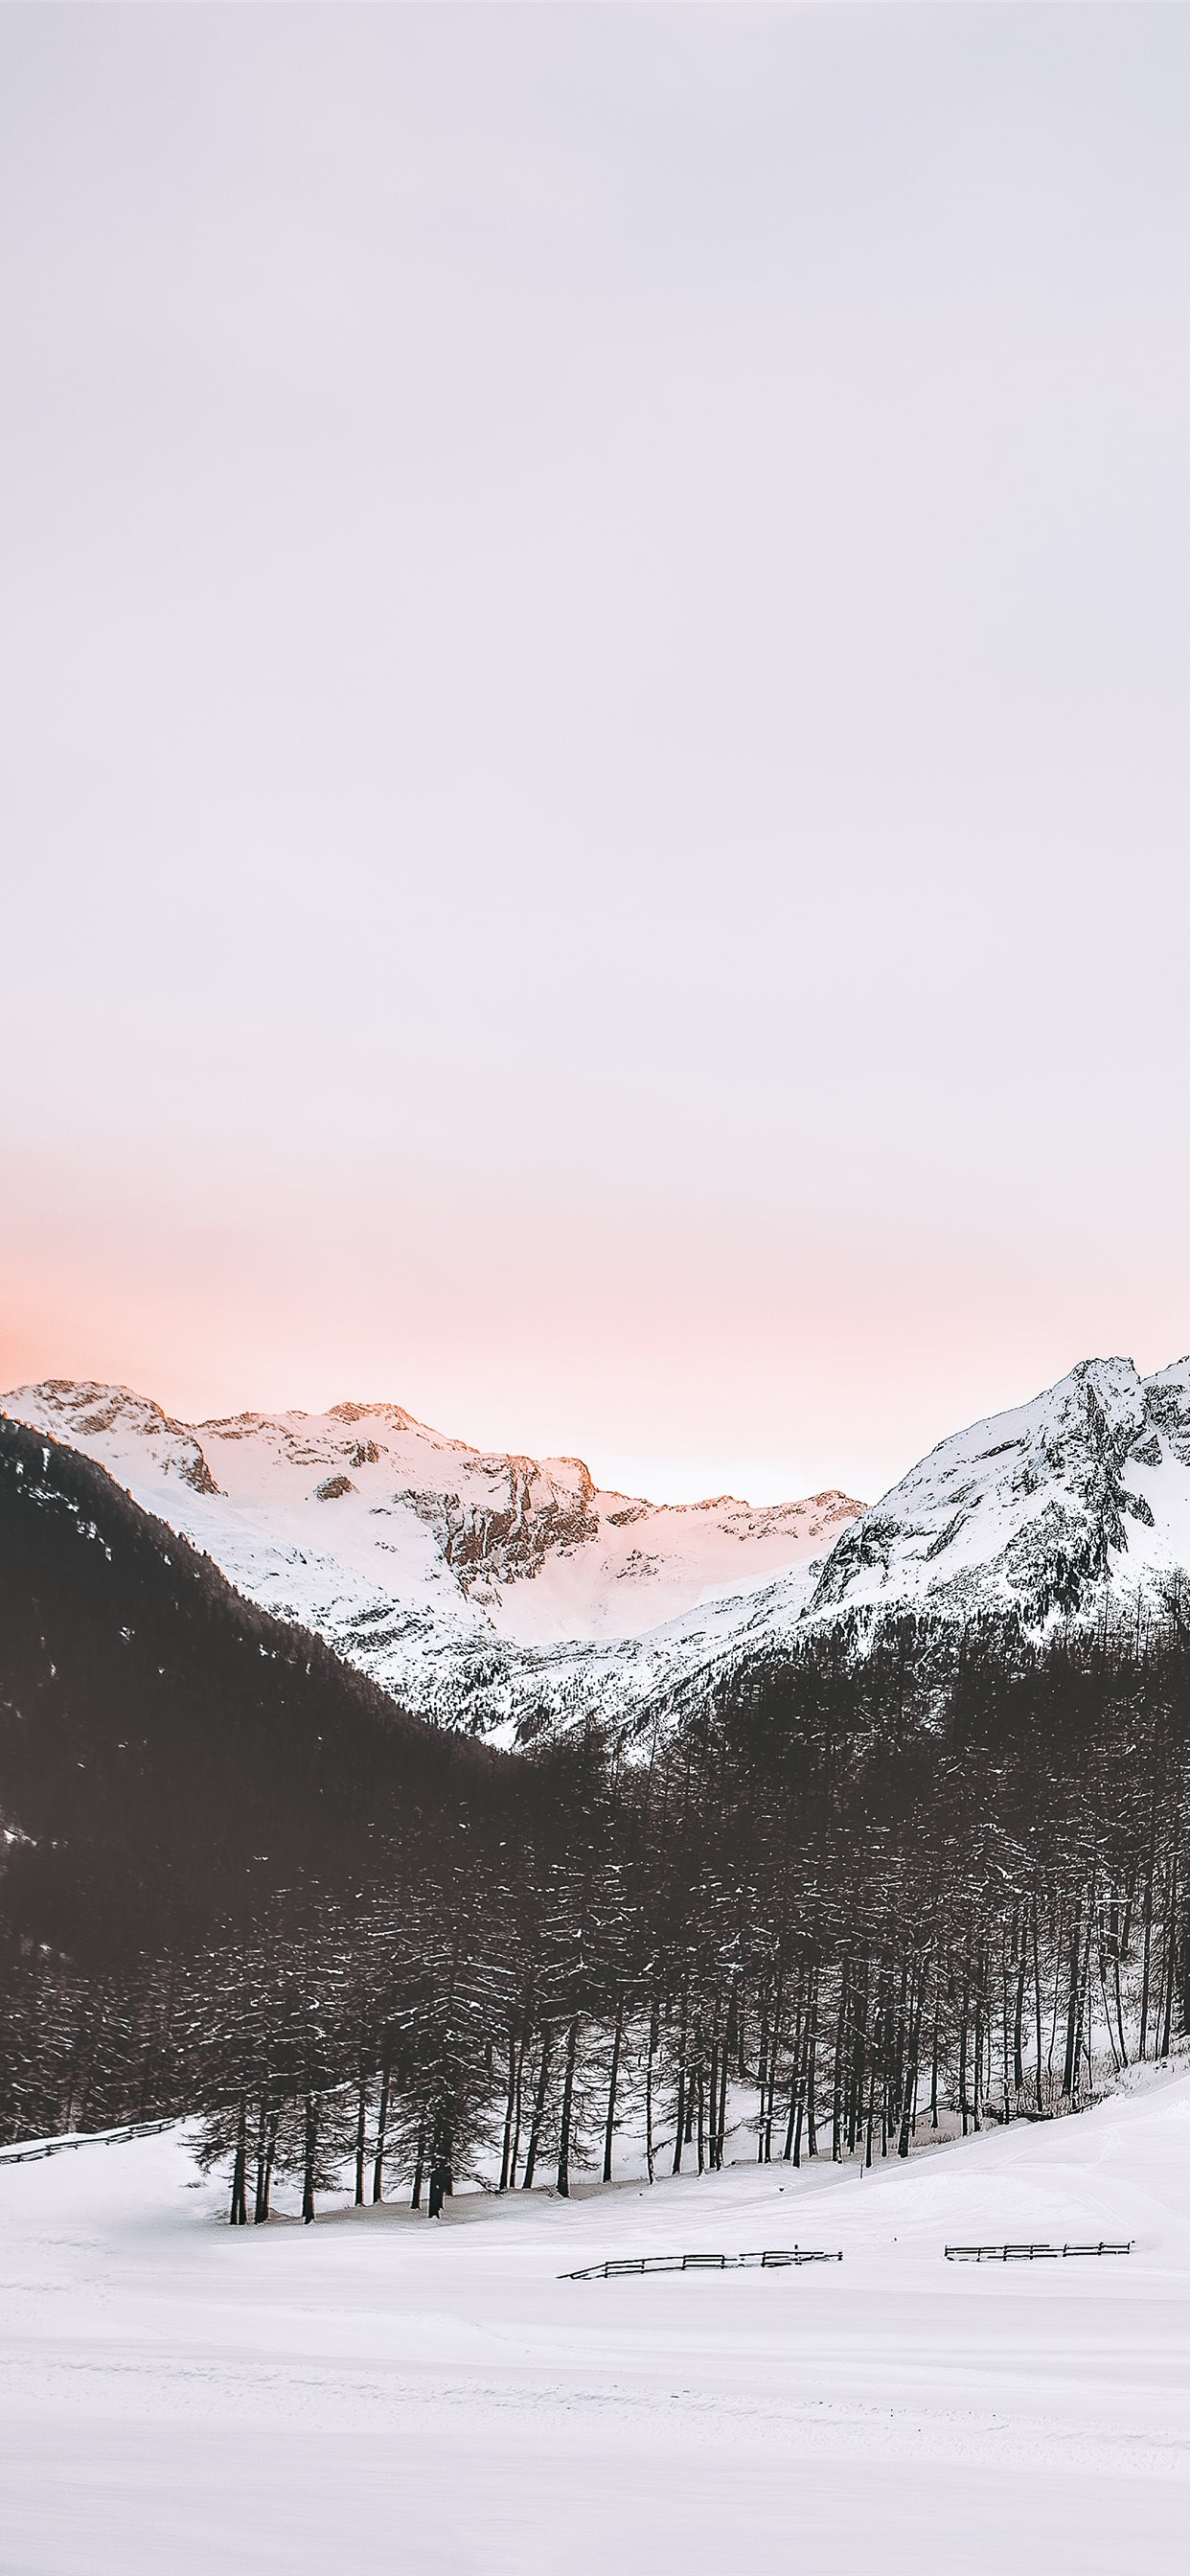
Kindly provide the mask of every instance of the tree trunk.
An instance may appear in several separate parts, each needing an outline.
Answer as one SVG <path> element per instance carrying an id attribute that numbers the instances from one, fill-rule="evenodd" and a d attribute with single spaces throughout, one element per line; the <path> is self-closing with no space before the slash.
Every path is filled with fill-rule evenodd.
<path id="1" fill-rule="evenodd" d="M 924 2004 L 926 1972 L 924 1961 L 920 1969 L 913 2001 L 902 2097 L 901 2118 L 897 2152 L 900 2159 L 907 2159 L 910 2152 L 910 2139 L 915 2110 L 921 2027 Z"/>
<path id="2" fill-rule="evenodd" d="M 1150 1996 L 1152 1930 L 1158 1800 L 1155 1781 L 1152 1796 L 1143 1917 L 1144 1927 L 1142 1985 L 1138 2057 L 1145 2060 Z"/>
<path id="3" fill-rule="evenodd" d="M 263 2173 L 258 2166 L 257 2195 L 255 2214 L 255 2224 L 267 2223 L 271 2208 L 271 2192 L 280 2122 L 280 2107 L 275 2107 L 269 2115 L 263 2167 Z"/>
<path id="4" fill-rule="evenodd" d="M 958 2082 L 959 2104 L 963 2136 L 968 2135 L 969 2117 L 969 2106 L 967 2080 L 967 2060 L 970 2004 L 969 1963 L 964 1961 L 963 1982 L 960 2013 L 959 2054 L 959 2078 Z"/>
<path id="5" fill-rule="evenodd" d="M 368 2087 L 367 2080 L 361 2072 L 358 2089 L 356 2143 L 355 2156 L 355 2183 L 354 2202 L 357 2207 L 364 2205 L 365 2196 L 364 2181 L 366 2146 Z"/>
<path id="6" fill-rule="evenodd" d="M 623 2033 L 623 2002 L 618 2007 L 614 2032 L 604 2138 L 603 2183 L 610 2183 L 612 2179 L 614 2129 L 619 2067 Z"/>
<path id="7" fill-rule="evenodd" d="M 524 2097 L 524 2072 L 531 2038 L 532 2018 L 531 2005 L 526 2005 L 517 2052 L 514 2119 L 509 2168 L 509 2189 L 515 2189 L 519 2159 Z"/>
<path id="8" fill-rule="evenodd" d="M 649 2185 L 655 2182 L 655 2160 L 653 2126 L 653 2102 L 654 2064 L 659 2031 L 659 2012 L 655 2000 L 651 2006 L 649 2038 L 646 2066 L 645 2116 L 646 2134 L 646 2166 Z"/>
<path id="9" fill-rule="evenodd" d="M 265 2214 L 264 2197 L 267 2130 L 267 2097 L 262 2090 L 259 2104 L 255 2146 L 255 2171 L 254 2224 L 261 2224 Z"/>
<path id="10" fill-rule="evenodd" d="M 811 1973 L 806 2076 L 806 2125 L 807 2153 L 810 2158 L 816 2158 L 818 2153 L 818 2126 L 816 2088 L 817 2080 L 817 2053 L 819 2018 L 819 1992 L 820 1968 L 816 1963 Z"/>
<path id="11" fill-rule="evenodd" d="M 762 2092 L 763 2138 L 763 2160 L 767 2165 L 771 2160 L 771 2150 L 778 2062 L 780 2054 L 784 2005 L 784 1965 L 783 1960 L 778 1969 L 775 1990 L 772 2027 L 768 2055 L 767 2084 Z"/>
<path id="12" fill-rule="evenodd" d="M 383 2199 L 384 2168 L 391 2081 L 391 2052 L 386 2048 L 382 2064 L 376 2147 L 373 2169 L 372 2186 L 372 2205 L 379 2205 Z"/>
<path id="13" fill-rule="evenodd" d="M 844 1958 L 841 1974 L 840 1996 L 837 2010 L 832 2099 L 832 2162 L 842 2161 L 842 2138 L 845 2035 L 849 1993 L 849 1962 Z"/>
<path id="14" fill-rule="evenodd" d="M 241 2090 L 239 2097 L 237 2135 L 233 2169 L 229 2223 L 234 2226 L 247 2225 L 246 2190 L 247 2152 L 247 2099 L 245 2091 Z"/>
<path id="15" fill-rule="evenodd" d="M 1107 1955 L 1106 1942 L 1101 1914 L 1098 1929 L 1097 1948 L 1100 1989 L 1103 2006 L 1109 2046 L 1113 2062 L 1113 2073 L 1119 2073 L 1121 2063 L 1112 2024 L 1107 1978 Z"/>
<path id="16" fill-rule="evenodd" d="M 1077 2099 L 1079 2088 L 1079 2067 L 1083 2044 L 1090 1975 L 1090 1961 L 1094 1906 L 1093 1890 L 1088 1910 L 1082 1966 L 1078 1974 L 1077 2008 L 1074 2038 L 1072 2099 Z M 1090 2052 L 1088 2047 L 1088 2065 L 1090 2066 Z"/>
<path id="17" fill-rule="evenodd" d="M 569 2197 L 569 2171 L 574 2080 L 577 2052 L 579 2021 L 575 2014 L 568 2027 L 560 2123 L 557 2175 L 557 2190 L 560 2197 Z"/>
<path id="18" fill-rule="evenodd" d="M 1024 2004 L 1027 1972 L 1027 1953 L 1022 1931 L 1018 1959 L 1013 2036 L 1013 2066 L 1014 2088 L 1018 2101 L 1024 2090 L 1023 2032 Z"/>
<path id="19" fill-rule="evenodd" d="M 515 2034 L 510 2030 L 508 2041 L 508 2067 L 505 2116 L 503 2133 L 501 2166 L 498 2189 L 502 2193 L 509 2189 L 512 2141 L 515 2114 L 517 2071 Z"/>
<path id="20" fill-rule="evenodd" d="M 805 1996 L 804 1978 L 800 1983 L 795 2007 L 790 2079 L 789 2106 L 782 2157 L 783 2161 L 792 2162 L 795 2128 L 800 2130 L 800 2109 L 803 2093 L 806 2026 L 804 2014 Z"/>
<path id="21" fill-rule="evenodd" d="M 313 2223 L 315 2217 L 315 2178 L 317 2166 L 318 2104 L 316 2096 L 311 2092 L 307 2092 L 305 2104 L 302 2210 L 303 2224 Z"/>
<path id="22" fill-rule="evenodd" d="M 686 2061 L 687 2039 L 686 2002 L 683 1994 L 679 2032 L 679 2059 L 674 2148 L 672 2173 L 676 2175 L 681 2169 L 686 2119 Z"/>
<path id="23" fill-rule="evenodd" d="M 435 2219 L 441 2216 L 444 2202 L 453 2195 L 454 2136 L 440 2104 L 434 2119 L 429 2182 L 429 2217 Z"/>
<path id="24" fill-rule="evenodd" d="M 551 2049 L 551 2032 L 543 2027 L 539 2076 L 532 2118 L 522 2188 L 527 2191 L 533 2187 L 539 2142 L 545 2107 Z"/>
<path id="25" fill-rule="evenodd" d="M 1032 1945 L 1035 2009 L 1036 2062 L 1035 2071 L 1035 2104 L 1039 2114 L 1043 2112 L 1042 2063 L 1042 2000 L 1039 1951 L 1039 1904 L 1035 1896 L 1032 1911 Z"/>
<path id="26" fill-rule="evenodd" d="M 1117 1923 L 1114 1945 L 1113 1980 L 1120 2058 L 1122 2067 L 1126 2067 L 1129 2062 L 1125 2039 L 1123 2020 L 1120 1968 L 1120 1937 Z"/>
<path id="27" fill-rule="evenodd" d="M 1078 2002 L 1082 1953 L 1082 1933 L 1081 1904 L 1076 1902 L 1071 1932 L 1069 1989 L 1068 1994 L 1067 2027 L 1062 2086 L 1063 2099 L 1069 2099 L 1073 2096 L 1078 2022 Z"/>
<path id="28" fill-rule="evenodd" d="M 1169 2057 L 1172 2029 L 1172 2013 L 1177 1971 L 1177 1896 L 1178 1866 L 1176 1850 L 1170 1865 L 1170 1884 L 1165 1920 L 1165 1946 L 1163 1968 L 1165 1992 L 1159 2044 L 1160 2055 L 1163 2060 Z"/>

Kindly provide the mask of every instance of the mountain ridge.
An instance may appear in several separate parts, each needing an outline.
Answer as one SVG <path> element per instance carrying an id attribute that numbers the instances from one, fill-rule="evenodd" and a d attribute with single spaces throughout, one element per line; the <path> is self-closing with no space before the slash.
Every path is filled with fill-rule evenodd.
<path id="1" fill-rule="evenodd" d="M 397 1405 L 344 1402 L 323 1415 L 249 1413 L 184 1424 L 132 1390 L 58 1378 L 0 1397 L 4 1412 L 95 1460 L 145 1507 L 211 1555 L 238 1590 L 274 1615 L 305 1623 L 405 1704 L 450 1723 L 518 1733 L 586 1713 L 616 1718 L 670 1680 L 692 1672 L 750 1622 L 757 1595 L 792 1584 L 798 1603 L 811 1585 L 810 1568 L 862 1506 L 834 1489 L 790 1504 L 749 1505 L 731 1496 L 671 1506 L 597 1487 L 583 1460 L 485 1452 L 434 1430 Z"/>
<path id="2" fill-rule="evenodd" d="M 234 1586 L 273 1615 L 305 1625 L 402 1703 L 441 1722 L 519 1743 L 594 1716 L 633 1732 L 729 1667 L 782 1652 L 817 1624 L 914 1610 L 950 1620 L 1006 1615 L 1037 1631 L 1114 1606 L 1158 1613 L 1190 1583 L 1190 1358 L 1141 1377 L 1130 1358 L 1084 1359 L 1042 1393 L 946 1437 L 866 1510 L 834 1489 L 793 1504 L 752 1506 L 723 1495 L 699 1504 L 659 1505 L 596 1487 L 584 1461 L 487 1453 L 421 1424 L 400 1406 L 344 1402 L 324 1414 L 247 1414 L 184 1425 L 130 1390 L 53 1379 L 0 1398 L 2 1410 L 95 1459 L 146 1508 L 210 1554 Z"/>

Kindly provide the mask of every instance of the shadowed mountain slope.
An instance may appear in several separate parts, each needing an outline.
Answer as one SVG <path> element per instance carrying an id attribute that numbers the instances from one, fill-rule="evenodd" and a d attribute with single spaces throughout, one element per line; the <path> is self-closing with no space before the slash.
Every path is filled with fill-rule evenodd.
<path id="1" fill-rule="evenodd" d="M 435 1813 L 472 1794 L 489 1801 L 509 1766 L 500 1754 L 426 1727 L 306 1631 L 275 1620 L 240 1597 L 210 1561 L 141 1510 L 93 1463 L 0 1419 L 0 1816 L 6 1829 L 5 1910 L 28 1933 L 70 1946 L 83 1923 L 90 1952 L 104 1934 L 144 1942 L 161 1922 L 172 1937 L 228 1908 L 248 1906 L 279 1883 L 352 1861 L 371 1836 L 404 1827 L 421 1806 Z"/>

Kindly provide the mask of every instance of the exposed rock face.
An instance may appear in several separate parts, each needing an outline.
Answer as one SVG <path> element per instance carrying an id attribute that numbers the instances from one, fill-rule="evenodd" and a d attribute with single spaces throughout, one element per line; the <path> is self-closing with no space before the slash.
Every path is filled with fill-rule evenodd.
<path id="1" fill-rule="evenodd" d="M 593 1482 L 585 1465 L 577 1460 L 552 1461 L 553 1473 L 545 1472 L 537 1461 L 525 1457 L 483 1458 L 487 1489 L 482 1500 L 457 1491 L 410 1493 L 407 1498 L 412 1509 L 435 1530 L 444 1558 L 467 1596 L 485 1601 L 495 1600 L 497 1588 L 521 1579 L 537 1577 L 552 1556 L 597 1540 L 601 1526 Z M 564 1475 L 572 1470 L 574 1487 L 568 1490 Z"/>
<path id="2" fill-rule="evenodd" d="M 216 1496 L 221 1492 L 193 1429 L 170 1418 L 159 1406 L 127 1389 L 86 1382 L 48 1380 L 35 1389 L 22 1390 L 12 1398 L 0 1398 L 0 1407 L 20 1419 L 28 1419 L 19 1408 L 19 1393 L 36 1397 L 37 1420 L 32 1425 L 98 1457 L 106 1447 L 114 1454 L 124 1449 L 152 1466 L 164 1478 L 175 1480 L 201 1496 Z M 66 1420 L 72 1426 L 69 1434 L 57 1426 Z"/>
<path id="3" fill-rule="evenodd" d="M 823 1569 L 809 1606 L 809 1616 L 850 1608 L 913 1605 L 961 1615 L 976 1609 L 1015 1610 L 1035 1626 L 1060 1616 L 1087 1616 L 1108 1598 L 1139 1598 L 1155 1606 L 1190 1567 L 1190 1361 L 1181 1361 L 1143 1381 L 1129 1359 L 1087 1360 L 1031 1403 L 946 1439 L 840 1538 Z"/>

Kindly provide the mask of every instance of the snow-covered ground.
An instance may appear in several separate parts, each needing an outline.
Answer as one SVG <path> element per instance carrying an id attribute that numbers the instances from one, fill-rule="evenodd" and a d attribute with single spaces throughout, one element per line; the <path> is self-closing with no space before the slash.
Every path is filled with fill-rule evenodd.
<path id="1" fill-rule="evenodd" d="M 0 2168 L 0 2564 L 9 2576 L 213 2576 L 213 2571 L 401 2571 L 401 2576 L 672 2576 L 764 2566 L 819 2576 L 957 2569 L 974 2576 L 1031 2566 L 1082 2576 L 1181 2576 L 1190 2545 L 1190 2075 L 1170 2074 L 1075 2120 L 992 2133 L 878 2170 L 736 2166 L 717 2176 L 586 2189 L 580 2198 L 460 2196 L 441 2226 L 396 2207 L 230 2232 L 220 2185 L 199 2185 L 178 2133 Z M 842 2248 L 841 2267 L 579 2283 L 556 2276 L 609 2254 L 798 2243 Z M 1131 2258 L 1006 2269 L 948 2266 L 945 2241 L 1135 2237 Z"/>

